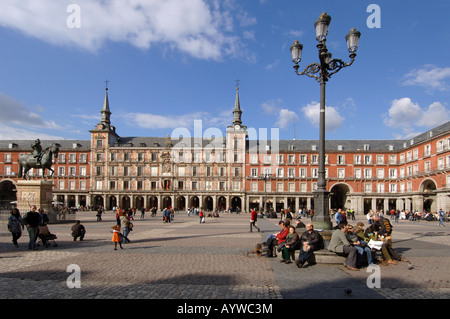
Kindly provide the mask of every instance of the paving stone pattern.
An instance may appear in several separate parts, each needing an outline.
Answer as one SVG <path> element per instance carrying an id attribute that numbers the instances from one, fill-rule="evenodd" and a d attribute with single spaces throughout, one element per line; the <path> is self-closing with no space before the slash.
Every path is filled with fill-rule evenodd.
<path id="1" fill-rule="evenodd" d="M 22 298 L 77 299 L 243 299 L 249 300 L 310 298 L 314 299 L 357 298 L 383 299 L 388 298 L 414 298 L 437 299 L 450 297 L 449 269 L 450 265 L 450 232 L 448 227 L 439 227 L 437 222 L 426 222 L 412 223 L 404 220 L 394 226 L 394 247 L 404 255 L 414 266 L 414 270 L 408 270 L 408 263 L 402 262 L 394 266 L 381 267 L 381 288 L 370 288 L 366 285 L 369 274 L 364 268 L 357 272 L 348 270 L 341 265 L 316 265 L 300 269 L 293 264 L 279 263 L 281 255 L 277 258 L 258 257 L 251 253 L 255 244 L 263 241 L 270 233 L 278 231 L 278 219 L 258 219 L 262 232 L 249 232 L 249 214 L 224 214 L 217 218 L 207 218 L 205 224 L 200 224 L 198 216 L 187 216 L 185 212 L 175 215 L 174 223 L 164 224 L 160 213 L 155 217 L 146 216 L 144 220 L 139 219 L 140 212 L 135 215 L 134 228 L 129 237 L 132 242 L 123 245 L 124 249 L 113 250 L 111 227 L 116 221 L 112 212 L 107 212 L 100 223 L 96 221 L 95 212 L 81 212 L 76 215 L 87 228 L 85 241 L 73 241 L 70 234 L 71 223 L 49 225 L 50 231 L 57 235 L 57 247 L 40 248 L 36 251 L 27 250 L 28 234 L 25 229 L 19 241 L 19 249 L 13 246 L 5 224 L 0 224 L 0 299 Z M 72 272 L 67 272 L 69 265 L 78 265 L 81 272 L 81 288 L 68 288 L 67 281 Z M 345 289 L 352 289 L 351 295 L 344 294 Z M 356 219 L 365 221 L 362 215 Z"/>

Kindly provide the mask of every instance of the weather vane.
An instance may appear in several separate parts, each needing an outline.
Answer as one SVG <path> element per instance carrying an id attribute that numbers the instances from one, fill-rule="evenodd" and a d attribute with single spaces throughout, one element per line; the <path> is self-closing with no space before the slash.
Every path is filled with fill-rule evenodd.
<path id="1" fill-rule="evenodd" d="M 236 88 L 238 91 L 239 87 L 239 84 L 240 80 L 238 79 L 234 81 L 236 81 Z"/>

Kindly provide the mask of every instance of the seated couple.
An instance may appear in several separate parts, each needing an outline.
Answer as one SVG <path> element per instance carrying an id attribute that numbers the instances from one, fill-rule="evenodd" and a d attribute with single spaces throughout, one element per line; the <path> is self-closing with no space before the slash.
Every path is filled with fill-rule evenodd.
<path id="1" fill-rule="evenodd" d="M 319 232 L 315 231 L 311 223 L 306 224 L 306 231 L 299 237 L 295 231 L 295 227 L 291 226 L 287 227 L 285 221 L 280 221 L 279 224 L 282 229 L 279 233 L 269 235 L 265 242 L 269 249 L 267 257 L 273 257 L 273 248 L 277 243 L 278 247 L 278 251 L 282 251 L 282 258 L 281 262 L 291 263 L 290 259 L 295 259 L 294 254 L 295 250 L 300 249 L 299 257 L 296 262 L 296 264 L 300 269 L 307 261 L 309 265 L 315 264 L 314 257 L 314 251 L 319 250 L 323 248 L 323 239 Z"/>

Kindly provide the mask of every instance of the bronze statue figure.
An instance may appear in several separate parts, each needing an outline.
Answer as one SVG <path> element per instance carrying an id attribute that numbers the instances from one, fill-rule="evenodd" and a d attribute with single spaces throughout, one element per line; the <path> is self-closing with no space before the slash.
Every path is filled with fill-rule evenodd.
<path id="1" fill-rule="evenodd" d="M 53 176 L 54 170 L 51 168 L 53 163 L 53 158 L 57 158 L 59 150 L 59 145 L 55 144 L 54 143 L 51 147 L 47 147 L 43 152 L 38 138 L 32 145 L 33 150 L 34 150 L 32 154 L 26 154 L 20 156 L 18 161 L 19 165 L 18 177 L 22 177 L 25 179 L 29 179 L 28 172 L 31 168 L 35 168 L 42 169 L 42 177 L 45 181 L 45 170 L 47 169 L 51 171 L 51 176 Z"/>
<path id="2" fill-rule="evenodd" d="M 39 139 L 36 139 L 31 146 L 32 150 L 33 148 L 33 152 L 32 154 L 35 159 L 36 157 L 37 163 L 38 165 L 42 165 L 41 160 L 43 154 L 42 153 L 42 148 L 41 143 Z"/>

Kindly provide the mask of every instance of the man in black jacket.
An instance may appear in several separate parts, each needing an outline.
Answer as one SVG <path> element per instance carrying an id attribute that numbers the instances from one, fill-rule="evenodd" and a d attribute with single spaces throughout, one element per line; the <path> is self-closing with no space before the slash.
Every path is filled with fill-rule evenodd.
<path id="1" fill-rule="evenodd" d="M 312 265 L 315 264 L 314 259 L 314 251 L 318 250 L 323 248 L 323 239 L 319 232 L 316 231 L 311 223 L 306 224 L 306 231 L 301 235 L 300 239 L 302 244 L 300 250 L 299 256 L 296 262 L 296 264 L 299 268 L 303 267 L 304 263 L 308 261 L 308 265 Z"/>
<path id="2" fill-rule="evenodd" d="M 36 240 L 38 236 L 39 231 L 38 227 L 40 223 L 40 216 L 38 212 L 36 212 L 37 207 L 35 205 L 31 205 L 31 210 L 27 213 L 23 219 L 24 222 L 27 228 L 27 229 L 29 236 L 29 243 L 28 248 L 31 250 L 36 250 Z"/>

